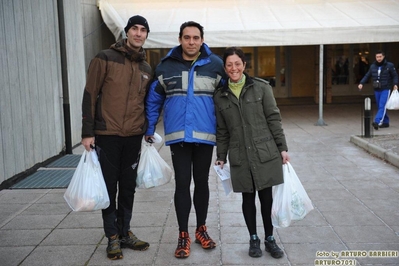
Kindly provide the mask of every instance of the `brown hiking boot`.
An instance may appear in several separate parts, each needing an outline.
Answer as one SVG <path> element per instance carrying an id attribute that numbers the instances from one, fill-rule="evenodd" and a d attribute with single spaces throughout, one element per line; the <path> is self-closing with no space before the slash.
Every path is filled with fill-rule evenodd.
<path id="1" fill-rule="evenodd" d="M 112 260 L 116 260 L 121 259 L 123 258 L 122 249 L 121 251 L 119 236 L 117 235 L 115 235 L 108 238 L 108 245 L 106 250 L 107 254 L 107 257 Z"/>
<path id="2" fill-rule="evenodd" d="M 135 250 L 143 251 L 147 249 L 151 245 L 147 242 L 143 241 L 139 239 L 129 230 L 128 232 L 128 236 L 122 237 L 120 241 L 120 244 L 121 248 L 129 248 Z"/>

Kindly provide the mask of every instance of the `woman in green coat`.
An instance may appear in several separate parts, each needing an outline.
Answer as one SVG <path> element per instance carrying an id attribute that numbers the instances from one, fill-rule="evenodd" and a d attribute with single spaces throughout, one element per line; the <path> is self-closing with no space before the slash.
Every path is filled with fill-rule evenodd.
<path id="1" fill-rule="evenodd" d="M 234 192 L 242 192 L 242 209 L 244 217 L 250 236 L 249 257 L 259 257 L 263 254 L 260 245 L 260 240 L 257 234 L 256 225 L 256 210 L 255 197 L 257 191 L 261 206 L 261 211 L 265 233 L 265 250 L 275 258 L 281 258 L 284 253 L 277 245 L 273 236 L 273 227 L 271 219 L 272 197 L 272 186 L 283 183 L 282 165 L 289 161 L 288 149 L 284 133 L 282 128 L 280 112 L 278 108 L 270 85 L 264 80 L 257 78 L 251 78 L 244 72 L 246 64 L 244 52 L 240 48 L 230 47 L 224 51 L 223 61 L 225 70 L 229 78 L 225 85 L 215 91 L 214 97 L 215 109 L 217 120 L 217 157 L 216 164 L 223 166 L 227 161 L 227 155 L 229 160 L 232 185 Z"/>

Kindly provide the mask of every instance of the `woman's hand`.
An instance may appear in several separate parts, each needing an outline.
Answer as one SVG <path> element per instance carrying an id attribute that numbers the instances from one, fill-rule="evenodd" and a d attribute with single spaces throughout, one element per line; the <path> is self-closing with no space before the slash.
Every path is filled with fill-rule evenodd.
<path id="1" fill-rule="evenodd" d="M 283 164 L 287 164 L 285 163 L 289 162 L 290 159 L 287 151 L 282 151 L 281 154 Z"/>
<path id="2" fill-rule="evenodd" d="M 223 169 L 224 163 L 223 161 L 217 160 L 215 163 L 215 165 L 220 165 L 221 169 Z"/>

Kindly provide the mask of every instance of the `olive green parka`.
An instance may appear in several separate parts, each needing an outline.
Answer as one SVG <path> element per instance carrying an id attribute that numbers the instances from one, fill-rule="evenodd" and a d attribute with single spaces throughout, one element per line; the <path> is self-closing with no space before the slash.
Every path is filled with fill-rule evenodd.
<path id="1" fill-rule="evenodd" d="M 287 143 L 281 122 L 281 116 L 274 97 L 272 89 L 268 82 L 258 78 L 251 78 L 246 74 L 246 82 L 238 99 L 228 87 L 228 82 L 222 87 L 216 90 L 214 96 L 215 110 L 217 121 L 217 134 L 216 138 L 217 146 L 217 160 L 226 162 L 228 157 L 230 167 L 231 179 L 234 192 L 254 192 L 254 186 L 257 191 L 276 185 L 283 183 L 282 161 L 281 154 L 282 151 L 288 151 Z"/>

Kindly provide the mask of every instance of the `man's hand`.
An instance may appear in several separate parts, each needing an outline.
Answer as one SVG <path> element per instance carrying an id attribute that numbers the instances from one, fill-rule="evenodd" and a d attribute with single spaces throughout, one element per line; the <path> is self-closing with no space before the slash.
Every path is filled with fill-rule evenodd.
<path id="1" fill-rule="evenodd" d="M 88 138 L 83 138 L 81 142 L 81 143 L 85 148 L 88 151 L 90 151 L 95 144 L 95 137 L 86 137 Z"/>
<path id="2" fill-rule="evenodd" d="M 152 136 L 145 136 L 144 138 L 146 142 L 153 143 L 154 141 L 154 135 L 150 135 Z"/>

